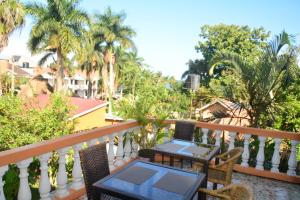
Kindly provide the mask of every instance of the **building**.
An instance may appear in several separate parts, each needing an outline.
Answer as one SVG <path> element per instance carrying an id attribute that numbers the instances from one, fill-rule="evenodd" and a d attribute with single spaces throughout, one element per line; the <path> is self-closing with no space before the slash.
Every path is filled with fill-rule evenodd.
<path id="1" fill-rule="evenodd" d="M 105 120 L 106 110 L 108 103 L 104 101 L 98 100 L 89 99 L 85 99 L 77 97 L 70 97 L 70 101 L 71 103 L 75 108 L 75 110 L 73 115 L 70 119 L 76 119 L 75 132 L 78 131 L 90 129 L 98 127 L 102 127 L 113 123 Z M 42 108 L 46 106 L 49 100 L 49 95 L 38 95 L 37 98 L 38 105 L 35 106 Z"/>
<path id="2" fill-rule="evenodd" d="M 27 70 L 15 64 L 13 69 L 13 64 L 8 60 L 4 59 L 0 59 L 0 74 L 6 74 L 11 75 L 13 72 L 16 78 L 18 78 L 24 77 L 25 78 L 31 78 L 33 76 L 30 72 L 30 70 Z"/>
<path id="3" fill-rule="evenodd" d="M 210 103 L 200 108 L 196 109 L 196 117 L 199 118 L 204 121 L 217 123 L 226 125 L 245 126 L 249 126 L 249 122 L 250 118 L 248 115 L 247 111 L 238 104 L 232 102 L 224 99 L 217 99 L 215 100 L 214 100 Z"/>
<path id="4" fill-rule="evenodd" d="M 68 90 L 72 91 L 72 92 L 75 96 L 83 98 L 87 98 L 88 92 L 88 86 L 89 82 L 87 77 L 86 76 L 85 71 L 76 70 L 73 76 L 69 76 L 66 72 L 64 80 L 65 89 Z M 36 72 L 36 76 L 40 76 L 43 80 L 47 80 L 50 86 L 53 87 L 55 79 L 55 75 L 53 71 L 49 70 L 49 68 L 42 68 L 42 70 L 37 68 Z M 92 88 L 91 93 L 91 97 L 94 98 L 96 97 L 98 90 L 98 86 L 100 78 L 98 73 L 96 72 L 95 72 L 91 74 Z"/>

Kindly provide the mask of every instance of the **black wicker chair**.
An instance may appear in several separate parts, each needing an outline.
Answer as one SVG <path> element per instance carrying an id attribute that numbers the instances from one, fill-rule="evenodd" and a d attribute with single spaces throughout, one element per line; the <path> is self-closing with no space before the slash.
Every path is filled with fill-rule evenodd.
<path id="1" fill-rule="evenodd" d="M 175 126 L 175 132 L 173 138 L 176 139 L 191 141 L 193 141 L 195 126 L 195 124 L 191 122 L 185 121 L 176 121 Z M 177 159 L 171 158 L 170 159 L 170 164 L 172 159 L 176 167 L 178 162 L 179 164 L 180 162 L 180 167 L 183 168 L 184 162 L 184 160 L 182 159 L 177 160 Z M 192 161 L 188 161 L 191 167 L 192 167 Z M 164 163 L 164 155 L 162 158 L 162 162 Z"/>
<path id="2" fill-rule="evenodd" d="M 107 144 L 104 143 L 96 145 L 89 147 L 80 151 L 79 152 L 81 163 L 82 170 L 84 179 L 87 196 L 88 200 L 96 200 L 103 199 L 107 200 L 110 199 L 114 199 L 113 197 L 106 195 L 101 195 L 99 191 L 95 190 L 93 186 L 94 183 L 101 179 L 110 174 L 108 161 L 106 149 L 106 145 Z"/>
<path id="3" fill-rule="evenodd" d="M 195 125 L 194 123 L 185 121 L 176 121 L 175 128 L 174 139 L 178 139 L 191 141 L 193 140 Z"/>

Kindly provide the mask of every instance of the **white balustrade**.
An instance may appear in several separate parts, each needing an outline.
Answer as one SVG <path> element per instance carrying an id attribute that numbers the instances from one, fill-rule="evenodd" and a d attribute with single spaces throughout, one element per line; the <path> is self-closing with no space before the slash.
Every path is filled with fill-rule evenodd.
<path id="1" fill-rule="evenodd" d="M 215 145 L 220 146 L 221 144 L 221 137 L 222 131 L 220 130 L 216 130 L 215 132 L 215 136 L 216 142 L 215 140 Z"/>
<path id="2" fill-rule="evenodd" d="M 138 156 L 138 145 L 134 139 L 134 136 L 132 136 L 133 140 L 132 138 L 132 145 L 131 158 L 134 159 Z M 133 135 L 138 135 L 140 130 L 139 126 L 138 128 L 135 128 L 133 132 Z"/>
<path id="3" fill-rule="evenodd" d="M 109 136 L 109 145 L 108 156 L 108 160 L 110 171 L 114 170 L 115 169 L 114 162 L 115 155 L 114 154 L 114 135 L 112 134 L 110 135 Z"/>
<path id="4" fill-rule="evenodd" d="M 115 166 L 118 167 L 122 166 L 124 163 L 123 158 L 124 154 L 123 143 L 123 135 L 127 132 L 125 131 L 121 131 L 120 133 L 119 131 L 118 138 L 118 145 L 116 155 L 116 159 Z"/>
<path id="5" fill-rule="evenodd" d="M 128 131 L 126 135 L 126 140 L 124 150 L 124 162 L 129 162 L 131 159 L 131 136 Z"/>
<path id="6" fill-rule="evenodd" d="M 291 176 L 296 176 L 296 170 L 295 172 L 297 164 L 296 155 L 296 148 L 299 143 L 299 141 L 291 140 L 291 151 L 290 156 L 288 162 L 288 169 L 287 174 Z"/>
<path id="7" fill-rule="evenodd" d="M 80 161 L 79 151 L 82 149 L 83 143 L 80 143 L 73 146 L 74 153 L 73 158 L 74 158 L 74 162 L 72 172 L 72 176 L 73 180 L 72 183 L 71 188 L 77 190 L 83 187 L 82 172 Z"/>
<path id="8" fill-rule="evenodd" d="M 281 139 L 279 138 L 275 138 L 274 141 L 275 143 L 274 150 L 272 158 L 272 165 L 271 172 L 273 172 L 278 173 L 279 171 L 278 166 L 279 168 L 280 160 L 280 152 L 279 154 Z"/>
<path id="9" fill-rule="evenodd" d="M 97 139 L 91 139 L 93 140 L 89 140 L 87 143 L 88 147 L 90 147 L 96 145 L 98 141 Z"/>
<path id="10" fill-rule="evenodd" d="M 264 149 L 266 137 L 262 136 L 260 136 L 258 137 L 259 141 L 259 150 L 257 155 L 256 160 L 257 161 L 256 166 L 255 168 L 259 170 L 264 170 L 264 165 L 263 167 L 264 161 Z"/>
<path id="11" fill-rule="evenodd" d="M 66 155 L 69 149 L 69 147 L 67 147 L 58 150 L 59 158 L 59 162 L 58 160 L 59 166 L 57 176 L 57 185 L 56 196 L 60 198 L 67 196 L 69 193 L 69 191 L 67 189 L 67 180 L 66 163 Z"/>
<path id="12" fill-rule="evenodd" d="M 0 168 L 0 200 L 5 200 L 5 198 L 3 188 L 4 184 L 3 181 L 3 177 L 6 172 L 7 170 L 8 172 L 8 166 L 6 165 L 1 167 Z"/>
<path id="13" fill-rule="evenodd" d="M 40 168 L 41 174 L 39 182 L 39 191 L 41 200 L 51 200 L 50 194 L 51 188 L 50 180 L 48 174 L 48 162 L 52 154 L 50 151 L 49 153 L 43 154 L 39 156 L 38 157 L 38 158 L 40 162 Z"/>
<path id="14" fill-rule="evenodd" d="M 228 150 L 230 150 L 234 148 L 234 144 L 236 135 L 236 132 L 229 132 L 229 135 L 230 137 Z"/>
<path id="15" fill-rule="evenodd" d="M 250 134 L 244 134 L 244 148 L 242 156 L 242 161 L 241 166 L 246 167 L 250 166 L 248 165 L 249 155 L 250 157 L 249 150 L 249 143 L 251 136 Z"/>
<path id="16" fill-rule="evenodd" d="M 207 144 L 208 142 L 207 143 L 209 129 L 203 128 L 202 129 L 202 134 L 203 132 L 202 138 L 202 142 L 203 144 Z"/>
<path id="17" fill-rule="evenodd" d="M 165 127 L 164 136 L 164 143 L 169 141 L 169 135 L 170 125 L 168 125 Z"/>
<path id="18" fill-rule="evenodd" d="M 18 168 L 20 169 L 20 173 L 19 176 L 20 180 L 20 184 L 18 194 L 18 200 L 31 200 L 32 194 L 31 196 L 31 192 L 28 181 L 28 167 L 33 160 L 34 159 L 30 158 L 16 163 Z"/>

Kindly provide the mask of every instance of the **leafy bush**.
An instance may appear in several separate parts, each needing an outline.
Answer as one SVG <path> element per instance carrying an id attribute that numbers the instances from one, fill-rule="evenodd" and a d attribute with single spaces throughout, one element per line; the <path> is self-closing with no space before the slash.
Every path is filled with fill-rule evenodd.
<path id="1" fill-rule="evenodd" d="M 59 94 L 52 94 L 49 103 L 45 108 L 37 108 L 38 103 L 35 98 L 31 99 L 22 99 L 18 97 L 10 95 L 5 95 L 0 97 L 0 151 L 8 150 L 29 144 L 35 143 L 65 135 L 72 133 L 74 129 L 74 121 L 69 119 L 70 115 L 72 112 L 73 108 L 69 106 L 67 97 L 64 97 Z M 9 170 L 4 177 L 5 184 L 4 189 L 5 195 L 7 199 L 15 199 L 17 195 L 19 183 L 19 176 L 18 178 L 19 171 L 15 164 L 9 165 Z M 29 181 L 33 194 L 32 199 L 38 199 L 39 197 L 37 190 L 38 185 L 37 183 L 37 179 L 40 173 L 39 167 L 40 163 L 36 158 L 29 166 Z M 58 166 L 57 161 L 57 155 L 53 155 L 50 161 L 50 179 L 54 187 L 55 184 L 55 178 Z M 67 166 L 69 173 L 71 172 L 71 168 L 72 162 L 70 161 Z"/>
<path id="2" fill-rule="evenodd" d="M 116 106 L 117 114 L 126 119 L 136 119 L 143 127 L 139 136 L 133 139 L 143 148 L 149 148 L 156 144 L 163 136 L 164 134 L 162 130 L 163 124 L 162 125 L 163 120 L 173 117 L 179 117 L 185 114 L 188 107 L 188 99 L 185 95 L 181 93 L 180 88 L 181 86 L 174 80 L 163 77 L 159 74 L 144 70 L 140 80 L 137 80 L 137 84 L 134 96 L 130 93 L 119 101 Z M 156 134 L 152 134 L 153 130 L 153 123 L 158 130 L 155 130 Z"/>

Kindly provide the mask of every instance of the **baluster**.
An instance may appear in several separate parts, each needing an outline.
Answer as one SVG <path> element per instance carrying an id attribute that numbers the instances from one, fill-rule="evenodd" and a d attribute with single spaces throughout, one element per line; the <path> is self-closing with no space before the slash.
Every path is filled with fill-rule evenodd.
<path id="1" fill-rule="evenodd" d="M 108 159 L 110 171 L 114 170 L 115 169 L 114 164 L 114 157 L 115 159 L 114 152 L 114 135 L 112 134 L 110 135 L 109 136 L 109 146 L 108 155 Z"/>
<path id="2" fill-rule="evenodd" d="M 17 166 L 20 170 L 19 179 L 20 177 L 20 184 L 18 194 L 18 200 L 31 200 L 32 194 L 31 196 L 31 192 L 28 181 L 28 171 L 27 169 L 30 164 L 33 160 L 34 159 L 30 158 L 29 159 L 21 161 L 17 163 Z"/>
<path id="3" fill-rule="evenodd" d="M 74 156 L 74 162 L 72 171 L 72 175 L 73 179 L 71 187 L 72 188 L 76 190 L 77 190 L 83 187 L 82 175 L 82 171 L 80 161 L 79 151 L 82 149 L 82 143 L 80 143 L 73 146 L 74 153 L 73 158 Z"/>
<path id="4" fill-rule="evenodd" d="M 291 151 L 290 156 L 288 162 L 288 169 L 287 174 L 291 176 L 296 176 L 296 167 L 297 163 L 296 158 L 296 146 L 298 145 L 299 141 L 291 140 Z"/>
<path id="5" fill-rule="evenodd" d="M 149 139 L 155 138 L 157 134 L 158 129 L 156 125 L 154 124 L 152 124 L 152 135 L 150 136 L 149 134 L 150 138 Z"/>
<path id="6" fill-rule="evenodd" d="M 87 143 L 88 147 L 90 147 L 96 145 L 98 141 L 97 139 L 91 139 L 93 140 L 89 140 Z"/>
<path id="7" fill-rule="evenodd" d="M 63 197 L 67 196 L 69 193 L 67 189 L 67 180 L 66 163 L 66 155 L 69 149 L 69 147 L 67 147 L 58 150 L 59 158 L 59 167 L 57 175 L 57 185 L 56 196 L 60 198 Z"/>
<path id="8" fill-rule="evenodd" d="M 170 125 L 167 125 L 165 128 L 164 140 L 164 144 L 165 143 L 169 141 L 169 133 Z"/>
<path id="9" fill-rule="evenodd" d="M 202 129 L 202 134 L 203 132 L 202 138 L 202 142 L 203 144 L 207 144 L 208 134 L 209 129 L 203 128 Z"/>
<path id="10" fill-rule="evenodd" d="M 215 145 L 220 146 L 221 142 L 221 137 L 222 131 L 220 130 L 216 130 L 215 132 L 216 142 L 215 140 Z"/>
<path id="11" fill-rule="evenodd" d="M 255 168 L 259 170 L 264 170 L 264 165 L 263 167 L 264 161 L 264 151 L 265 141 L 266 137 L 262 136 L 260 136 L 258 137 L 259 141 L 259 150 L 257 155 L 256 160 L 257 161 L 256 166 Z"/>
<path id="12" fill-rule="evenodd" d="M 236 135 L 236 132 L 229 132 L 230 140 L 229 146 L 228 150 L 230 150 L 234 148 L 234 144 Z"/>
<path id="13" fill-rule="evenodd" d="M 279 168 L 280 160 L 280 154 L 279 154 L 281 139 L 279 138 L 275 138 L 274 141 L 275 142 L 274 151 L 272 158 L 272 165 L 271 172 L 276 172 L 278 173 L 279 171 L 278 166 Z"/>
<path id="14" fill-rule="evenodd" d="M 139 133 L 140 128 L 135 128 L 137 129 L 134 129 L 132 137 L 133 138 L 132 141 L 132 147 L 131 158 L 134 159 L 138 156 L 138 145 L 134 139 L 134 135 L 138 135 Z"/>
<path id="15" fill-rule="evenodd" d="M 5 166 L 0 167 L 0 198 L 1 200 L 5 200 L 4 192 L 3 189 L 4 184 L 3 181 L 3 177 L 6 172 L 7 170 L 8 172 L 8 167 L 7 165 Z"/>
<path id="16" fill-rule="evenodd" d="M 43 154 L 39 156 L 38 157 L 38 158 L 40 162 L 40 168 L 41 174 L 39 182 L 39 188 L 40 198 L 43 200 L 51 200 L 50 195 L 51 188 L 50 181 L 48 174 L 48 162 L 52 154 L 50 151 L 49 153 Z"/>
<path id="17" fill-rule="evenodd" d="M 244 150 L 242 156 L 242 161 L 241 166 L 246 167 L 250 166 L 248 165 L 249 155 L 250 155 L 249 152 L 249 143 L 251 136 L 250 134 L 244 134 Z"/>
<path id="18" fill-rule="evenodd" d="M 131 159 L 131 137 L 129 133 L 127 132 L 126 136 L 126 140 L 124 150 L 125 154 L 124 158 L 124 162 L 129 162 Z"/>
<path id="19" fill-rule="evenodd" d="M 116 155 L 116 159 L 115 166 L 118 167 L 123 165 L 124 164 L 123 159 L 124 154 L 123 143 L 123 136 L 125 133 L 125 131 L 121 131 L 120 133 L 119 131 L 118 138 L 119 138 L 118 141 L 118 145 Z"/>

